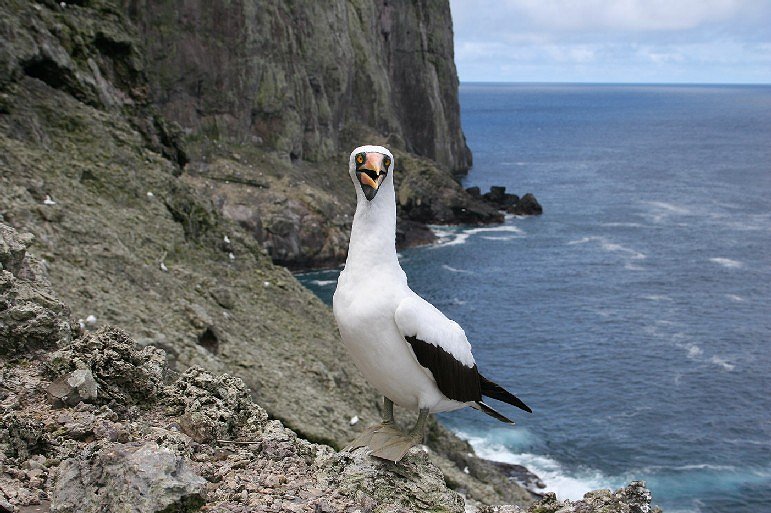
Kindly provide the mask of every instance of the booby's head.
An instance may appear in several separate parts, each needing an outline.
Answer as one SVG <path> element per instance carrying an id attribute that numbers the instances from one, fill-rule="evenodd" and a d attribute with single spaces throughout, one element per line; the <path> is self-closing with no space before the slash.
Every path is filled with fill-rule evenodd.
<path id="1" fill-rule="evenodd" d="M 393 170 L 394 162 L 393 156 L 389 150 L 381 146 L 371 146 L 367 145 L 356 148 L 351 154 L 349 165 L 349 172 L 354 183 L 368 201 L 372 201 L 385 180 L 390 176 Z"/>

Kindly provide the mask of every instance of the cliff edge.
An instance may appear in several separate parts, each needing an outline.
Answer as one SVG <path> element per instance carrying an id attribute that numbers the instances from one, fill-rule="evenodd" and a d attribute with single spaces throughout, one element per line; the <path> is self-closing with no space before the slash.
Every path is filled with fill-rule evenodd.
<path id="1" fill-rule="evenodd" d="M 228 374 L 217 375 L 194 366 L 179 373 L 168 367 L 163 349 L 136 344 L 126 332 L 109 325 L 91 331 L 70 319 L 70 311 L 57 297 L 46 278 L 45 265 L 26 254 L 33 237 L 0 223 L 0 482 L 0 511 L 11 513 L 34 510 L 63 513 L 232 511 L 237 512 L 471 512 L 477 507 L 449 488 L 441 471 L 421 448 L 413 448 L 399 465 L 373 458 L 363 449 L 345 453 L 302 439 L 256 404 L 243 381 Z M 552 495 L 528 508 L 529 513 L 622 513 L 650 511 L 650 494 L 640 482 L 612 494 L 608 491 L 589 492 L 583 501 L 560 503 Z M 479 512 L 522 512 L 517 506 L 480 507 Z"/>

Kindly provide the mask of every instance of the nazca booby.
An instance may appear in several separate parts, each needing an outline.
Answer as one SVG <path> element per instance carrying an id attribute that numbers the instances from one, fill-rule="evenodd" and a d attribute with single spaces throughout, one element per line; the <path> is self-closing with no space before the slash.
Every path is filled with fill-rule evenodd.
<path id="1" fill-rule="evenodd" d="M 462 328 L 409 288 L 406 276 L 398 261 L 395 245 L 396 209 L 393 177 L 394 159 L 389 150 L 380 146 L 360 146 L 350 154 L 349 173 L 357 193 L 357 203 L 345 268 L 340 274 L 333 300 L 333 310 L 344 345 L 352 359 L 368 381 L 384 396 L 383 422 L 365 430 L 348 448 L 369 446 L 374 456 L 398 462 L 412 446 L 422 442 L 428 413 L 452 411 L 469 405 L 507 423 L 514 423 L 483 402 L 482 395 L 511 404 L 529 412 L 530 408 L 514 395 L 479 374 L 469 343 Z M 407 435 L 395 426 L 393 414 L 393 404 L 420 412 L 416 424 Z"/>

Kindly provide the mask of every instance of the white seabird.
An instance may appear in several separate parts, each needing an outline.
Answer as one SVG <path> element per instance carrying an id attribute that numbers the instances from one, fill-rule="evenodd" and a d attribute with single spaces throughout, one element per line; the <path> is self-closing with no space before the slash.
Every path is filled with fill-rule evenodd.
<path id="1" fill-rule="evenodd" d="M 333 301 L 333 310 L 343 342 L 350 356 L 366 378 L 384 397 L 383 422 L 369 428 L 352 442 L 349 448 L 369 446 L 374 456 L 398 462 L 414 444 L 422 443 L 428 413 L 444 412 L 470 406 L 507 423 L 514 423 L 483 402 L 482 395 L 508 403 L 529 412 L 530 408 L 518 398 L 479 374 L 469 343 L 462 328 L 409 288 L 406 276 L 399 263 L 395 247 L 396 208 L 393 178 L 394 159 L 389 150 L 380 146 L 361 146 L 350 153 L 349 172 L 358 196 L 346 265 L 339 278 Z M 394 425 L 393 404 L 420 412 L 414 429 L 405 434 Z"/>

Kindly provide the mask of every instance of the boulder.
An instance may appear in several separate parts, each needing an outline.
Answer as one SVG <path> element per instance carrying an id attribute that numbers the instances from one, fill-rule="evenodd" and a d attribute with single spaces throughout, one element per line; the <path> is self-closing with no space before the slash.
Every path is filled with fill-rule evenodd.
<path id="1" fill-rule="evenodd" d="M 487 202 L 495 206 L 500 209 L 505 209 L 516 204 L 519 200 L 518 196 L 514 194 L 506 193 L 506 188 L 503 186 L 492 186 L 489 192 L 481 196 Z"/>
<path id="2" fill-rule="evenodd" d="M 49 400 L 54 407 L 59 408 L 67 406 L 75 406 L 82 401 L 85 402 L 91 401 L 96 399 L 98 394 L 98 387 L 97 383 L 89 369 L 79 369 L 57 379 L 46 389 Z"/>
<path id="3" fill-rule="evenodd" d="M 20 234 L 7 224 L 0 223 L 0 354 L 18 355 L 36 349 L 50 349 L 59 344 L 68 342 L 72 336 L 69 321 L 70 310 L 54 295 L 46 278 L 44 265 L 27 254 L 27 249 L 34 239 L 30 234 Z"/>
<path id="4" fill-rule="evenodd" d="M 532 193 L 526 193 L 516 204 L 506 209 L 508 213 L 519 215 L 541 215 L 543 212 L 543 208 Z"/>
<path id="5" fill-rule="evenodd" d="M 153 402 L 163 387 L 163 380 L 166 369 L 165 354 L 163 350 L 151 346 L 141 347 L 124 331 L 111 326 L 105 326 L 93 332 L 87 332 L 67 346 L 51 354 L 51 358 L 48 365 L 52 373 L 57 376 L 65 375 L 64 379 L 68 386 L 79 381 L 72 376 L 91 376 L 98 385 L 99 397 L 94 393 L 88 400 L 102 404 L 117 401 L 122 404 L 140 404 Z M 60 377 L 52 386 L 56 394 L 61 394 L 66 391 Z M 65 392 L 66 404 L 70 404 L 76 399 Z M 49 388 L 49 395 L 55 396 Z"/>
<path id="6" fill-rule="evenodd" d="M 60 464 L 57 470 L 50 510 L 55 513 L 97 513 L 108 511 L 115 513 L 149 513 L 165 511 L 183 512 L 196 511 L 203 503 L 205 479 L 193 472 L 182 454 L 169 447 L 162 447 L 151 441 L 123 444 L 106 442 L 95 442 L 86 446 L 77 457 L 67 459 Z"/>

